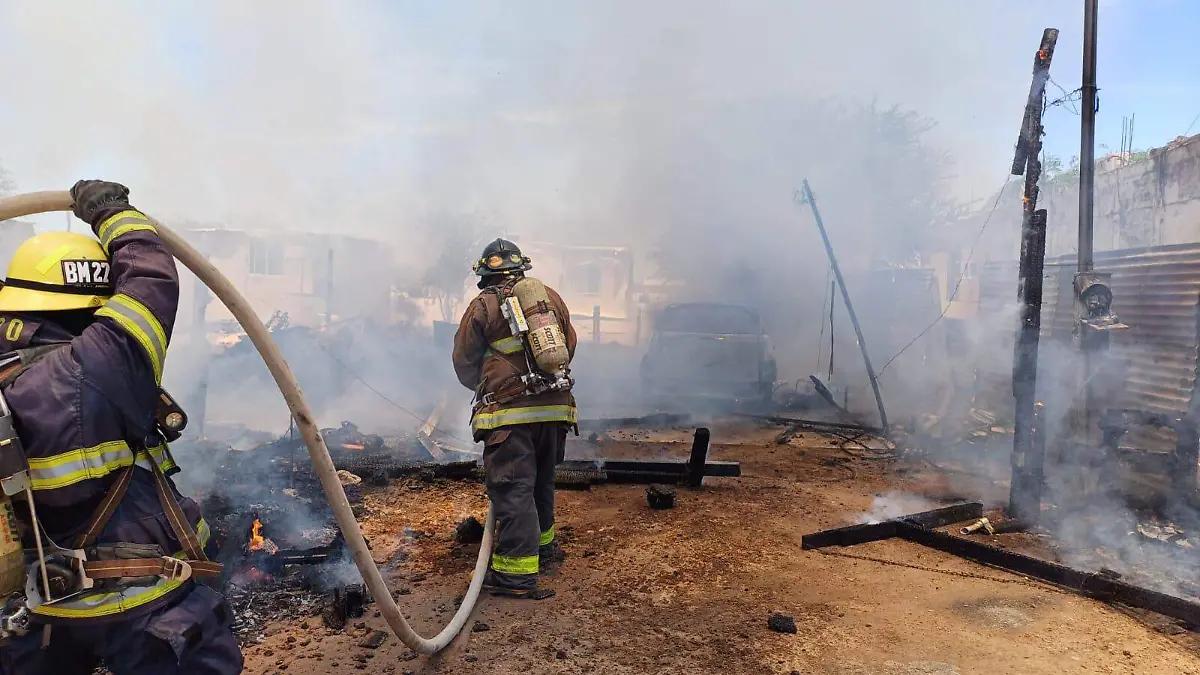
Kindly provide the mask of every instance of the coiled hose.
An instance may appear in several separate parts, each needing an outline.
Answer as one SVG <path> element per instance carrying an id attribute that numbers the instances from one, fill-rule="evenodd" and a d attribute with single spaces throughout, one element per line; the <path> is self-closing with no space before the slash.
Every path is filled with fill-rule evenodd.
<path id="1" fill-rule="evenodd" d="M 388 625 L 403 643 L 418 653 L 433 654 L 445 648 L 465 626 L 480 593 L 494 537 L 494 512 L 489 508 L 479 555 L 468 590 L 451 622 L 433 638 L 423 638 L 414 631 L 400 611 L 372 557 L 352 511 L 326 446 L 298 384 L 277 345 L 243 296 L 214 265 L 165 225 L 151 219 L 168 250 L 218 297 L 237 320 L 269 369 L 300 430 L 328 501 L 356 565 Z M 68 191 L 46 191 L 0 198 L 0 221 L 47 212 L 72 210 L 72 200 Z"/>

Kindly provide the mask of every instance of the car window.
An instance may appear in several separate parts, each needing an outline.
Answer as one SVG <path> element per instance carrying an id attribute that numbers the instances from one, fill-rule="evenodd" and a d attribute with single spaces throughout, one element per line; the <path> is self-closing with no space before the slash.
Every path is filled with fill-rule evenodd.
<path id="1" fill-rule="evenodd" d="M 759 323 L 756 315 L 750 309 L 734 306 L 710 305 L 687 305 L 666 308 L 659 316 L 657 330 L 661 332 L 676 332 L 710 334 L 728 334 L 757 335 L 759 331 Z"/>

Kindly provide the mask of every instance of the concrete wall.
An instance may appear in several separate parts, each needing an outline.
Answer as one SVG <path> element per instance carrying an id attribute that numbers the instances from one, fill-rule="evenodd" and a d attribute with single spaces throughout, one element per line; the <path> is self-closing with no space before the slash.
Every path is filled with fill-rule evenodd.
<path id="1" fill-rule="evenodd" d="M 1149 156 L 1135 161 L 1114 157 L 1098 161 L 1094 211 L 1094 248 L 1098 251 L 1200 241 L 1200 139 L 1200 134 L 1150 151 Z M 1075 253 L 1077 245 L 1078 211 L 1078 179 L 1076 173 L 1043 182 L 1038 206 L 1047 209 L 1049 228 L 1047 246 L 1047 257 Z M 990 259 L 1015 259 L 1018 253 L 1021 210 L 1021 190 L 1018 184 L 1008 187 L 995 217 L 1004 226 L 988 238 Z"/>

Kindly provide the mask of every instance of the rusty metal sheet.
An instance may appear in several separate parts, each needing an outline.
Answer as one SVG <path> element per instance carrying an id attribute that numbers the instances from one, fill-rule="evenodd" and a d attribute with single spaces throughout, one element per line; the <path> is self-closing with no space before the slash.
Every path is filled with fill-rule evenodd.
<path id="1" fill-rule="evenodd" d="M 1200 408 L 1196 395 L 1198 346 L 1200 342 L 1200 243 L 1098 252 L 1095 259 L 1095 270 L 1110 273 L 1115 311 L 1130 328 L 1114 335 L 1111 354 L 1124 362 L 1124 384 L 1119 407 L 1181 415 Z M 1043 306 L 1043 340 L 1070 341 L 1074 313 L 1072 284 L 1075 260 L 1073 255 L 1047 259 L 1046 293 Z M 986 297 L 1002 305 L 1015 304 L 1015 276 L 998 263 L 985 268 L 980 290 L 981 307 Z M 1173 434 L 1147 430 L 1131 433 L 1125 441 L 1144 450 L 1173 451 Z"/>

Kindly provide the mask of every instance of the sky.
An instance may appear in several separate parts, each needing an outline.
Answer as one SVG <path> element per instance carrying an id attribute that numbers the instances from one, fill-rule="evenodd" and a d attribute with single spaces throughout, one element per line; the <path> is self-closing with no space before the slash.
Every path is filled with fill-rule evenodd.
<path id="1" fill-rule="evenodd" d="M 1120 148 L 1123 117 L 1134 117 L 1134 149 L 1161 147 L 1179 135 L 1200 133 L 1200 121 L 1193 125 L 1200 112 L 1200 77 L 1192 66 L 1200 57 L 1200 48 L 1190 27 L 1200 25 L 1200 3 L 1183 0 L 1117 0 L 1101 3 L 1098 15 L 1097 65 L 1099 96 L 1097 120 L 1097 157 Z M 1061 33 L 1051 70 L 1053 79 L 1070 93 L 1080 85 L 1082 62 L 1082 9 L 1070 8 L 1076 11 L 1062 12 L 1058 27 Z M 1047 135 L 1044 142 L 1046 152 L 1066 159 L 1079 155 L 1079 116 L 1062 105 L 1053 107 L 1046 117 Z M 1051 85 L 1049 100 L 1061 98 L 1064 93 Z M 1081 2 L 1064 4 L 1083 6 Z"/>
<path id="2" fill-rule="evenodd" d="M 1080 83 L 1082 0 L 911 0 L 560 2 L 541 0 L 442 3 L 365 0 L 344 3 L 127 0 L 112 8 L 80 1 L 0 0 L 0 61 L 10 93 L 0 100 L 0 160 L 25 190 L 66 187 L 79 177 L 107 176 L 133 186 L 135 202 L 163 217 L 238 223 L 243 226 L 345 231 L 396 240 L 418 237 L 409 224 L 438 209 L 469 211 L 511 230 L 523 223 L 583 223 L 591 234 L 639 220 L 626 188 L 646 166 L 637 149 L 691 110 L 775 105 L 798 98 L 900 104 L 937 122 L 930 136 L 952 161 L 945 189 L 971 202 L 994 194 L 1010 161 L 1038 39 L 1044 26 L 1062 30 L 1051 75 L 1068 92 Z M 1200 3 L 1183 0 L 1101 0 L 1099 51 L 1100 106 L 1098 144 L 1117 149 L 1122 116 L 1136 114 L 1135 146 L 1156 147 L 1183 133 L 1200 110 L 1200 81 L 1191 70 L 1199 51 L 1189 30 L 1200 18 Z M 1046 152 L 1068 159 L 1078 153 L 1078 117 L 1061 105 L 1047 114 Z M 796 157 L 796 174 L 774 186 L 784 200 L 816 158 Z M 734 118 L 727 134 L 742 133 Z"/>

